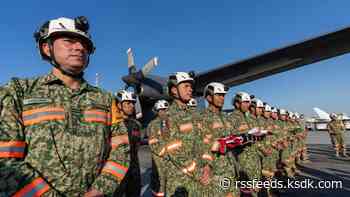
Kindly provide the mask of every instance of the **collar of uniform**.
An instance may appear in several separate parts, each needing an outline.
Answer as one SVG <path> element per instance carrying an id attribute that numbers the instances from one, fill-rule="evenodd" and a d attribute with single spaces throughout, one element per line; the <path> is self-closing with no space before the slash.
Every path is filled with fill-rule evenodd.
<path id="1" fill-rule="evenodd" d="M 217 112 L 212 111 L 208 106 L 206 109 L 209 113 L 214 114 L 218 114 L 219 115 L 223 114 L 223 111 L 221 110 Z"/>
<path id="2" fill-rule="evenodd" d="M 46 85 L 51 84 L 62 84 L 63 86 L 63 81 L 56 76 L 51 72 L 48 74 L 43 76 L 41 82 L 42 83 Z M 79 89 L 79 91 L 81 91 L 85 89 L 90 90 L 94 89 L 94 87 L 88 84 L 85 80 L 86 79 L 82 79 L 81 85 Z"/>
<path id="3" fill-rule="evenodd" d="M 39 81 L 43 84 L 46 85 L 50 84 L 57 83 L 63 84 L 64 83 L 51 72 L 48 74 L 43 76 L 41 80 Z"/>
<path id="4" fill-rule="evenodd" d="M 172 105 L 170 106 L 172 107 L 178 111 L 186 110 L 190 109 L 190 107 L 186 105 L 184 105 L 182 106 L 177 103 L 178 102 L 173 101 Z"/>

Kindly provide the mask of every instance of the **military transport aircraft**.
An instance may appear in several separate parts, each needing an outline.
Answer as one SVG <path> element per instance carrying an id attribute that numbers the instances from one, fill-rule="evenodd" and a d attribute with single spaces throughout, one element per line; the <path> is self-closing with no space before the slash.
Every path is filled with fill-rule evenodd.
<path id="1" fill-rule="evenodd" d="M 195 82 L 194 90 L 195 96 L 200 96 L 206 84 L 213 81 L 221 82 L 230 87 L 293 69 L 344 54 L 350 52 L 350 27 L 313 38 L 249 58 L 239 61 L 219 66 L 211 70 L 198 73 L 195 78 Z M 329 140 L 325 132 L 313 132 L 309 134 L 308 141 L 309 152 L 312 163 L 302 167 L 302 175 L 298 176 L 296 180 L 302 181 L 307 179 L 313 181 L 326 180 L 336 180 L 341 181 L 342 187 L 330 189 L 288 189 L 283 191 L 280 196 L 349 196 L 350 190 L 350 160 L 335 158 L 333 151 L 331 146 L 327 144 Z M 167 83 L 167 78 L 148 74 L 158 63 L 158 58 L 152 58 L 141 70 L 137 70 L 134 61 L 132 51 L 128 50 L 128 56 L 129 74 L 122 77 L 127 89 L 132 87 L 138 96 L 137 109 L 138 116 L 145 126 L 153 118 L 152 109 L 154 102 L 161 98 L 165 97 L 163 86 Z M 142 178 L 142 192 L 141 196 L 145 197 L 152 196 L 149 186 L 150 180 L 149 175 L 151 168 L 151 155 L 147 146 L 141 146 L 139 150 L 139 155 Z M 350 138 L 347 135 L 347 142 Z"/>

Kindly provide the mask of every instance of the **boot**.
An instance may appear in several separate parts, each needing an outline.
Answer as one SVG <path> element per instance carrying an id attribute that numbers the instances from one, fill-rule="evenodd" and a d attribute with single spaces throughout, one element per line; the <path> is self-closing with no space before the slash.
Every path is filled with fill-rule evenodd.
<path id="1" fill-rule="evenodd" d="M 335 155 L 338 159 L 340 156 L 339 155 L 339 151 L 336 151 L 336 155 Z"/>
<path id="2" fill-rule="evenodd" d="M 342 153 L 343 157 L 349 158 L 349 155 L 347 155 L 346 150 L 347 149 L 343 149 L 343 155 Z"/>

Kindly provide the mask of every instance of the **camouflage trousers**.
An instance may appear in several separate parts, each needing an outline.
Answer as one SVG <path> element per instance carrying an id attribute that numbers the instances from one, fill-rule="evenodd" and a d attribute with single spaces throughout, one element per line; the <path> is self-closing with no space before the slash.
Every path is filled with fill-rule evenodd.
<path id="1" fill-rule="evenodd" d="M 345 150 L 345 146 L 344 135 L 343 133 L 338 133 L 334 135 L 334 139 L 337 152 L 338 151 L 340 151 Z"/>
<path id="2" fill-rule="evenodd" d="M 239 171 L 239 180 L 242 181 L 260 181 L 262 178 L 261 172 L 262 172 L 261 160 L 260 159 L 261 156 L 257 147 L 255 144 L 253 144 L 250 146 L 245 147 L 243 151 L 238 155 L 238 160 L 240 168 Z M 258 189 L 256 188 L 244 188 L 240 187 L 241 192 L 246 191 L 253 192 L 249 195 L 255 196 L 254 197 L 258 195 Z"/>
<path id="3" fill-rule="evenodd" d="M 225 156 L 223 155 L 217 156 L 212 165 L 212 172 L 213 176 L 210 185 L 207 186 L 203 188 L 204 196 L 226 196 L 230 194 L 235 197 L 235 196 L 239 196 L 239 187 L 235 186 L 238 180 L 238 170 L 239 172 L 238 162 L 232 157 L 234 156 L 230 154 Z"/>
<path id="4" fill-rule="evenodd" d="M 263 156 L 262 159 L 262 168 L 263 170 L 267 170 L 273 172 L 277 171 L 276 170 L 276 164 L 279 158 L 279 152 L 277 150 L 273 149 L 272 150 L 272 151 L 271 155 L 267 156 Z"/>
<path id="5" fill-rule="evenodd" d="M 284 163 L 286 163 L 289 157 L 290 157 L 291 151 L 291 146 L 289 143 L 288 146 L 285 148 L 281 150 L 281 154 L 280 158 L 281 156 L 281 161 Z"/>
<path id="6" fill-rule="evenodd" d="M 185 174 L 171 161 L 158 157 L 153 157 L 153 164 L 152 169 L 153 167 L 151 178 L 151 186 L 152 192 L 157 193 L 164 193 L 166 197 L 202 197 L 201 191 L 203 189 L 199 182 L 195 178 Z"/>
<path id="7" fill-rule="evenodd" d="M 331 134 L 329 135 L 330 137 L 330 141 L 333 148 L 335 148 L 336 142 L 335 144 L 336 139 L 335 138 L 335 134 Z"/>

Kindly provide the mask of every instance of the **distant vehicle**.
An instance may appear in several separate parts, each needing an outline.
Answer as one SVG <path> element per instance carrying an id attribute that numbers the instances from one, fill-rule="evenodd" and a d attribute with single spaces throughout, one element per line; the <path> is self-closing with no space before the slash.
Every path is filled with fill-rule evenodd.
<path id="1" fill-rule="evenodd" d="M 326 112 L 316 107 L 313 109 L 317 115 L 317 117 L 314 117 L 306 119 L 306 126 L 309 130 L 318 131 L 323 131 L 327 130 L 327 123 L 331 121 L 329 113 Z M 341 119 L 345 125 L 346 129 L 346 130 L 350 130 L 350 118 L 344 113 L 339 113 L 341 114 L 337 114 L 339 119 Z"/>

